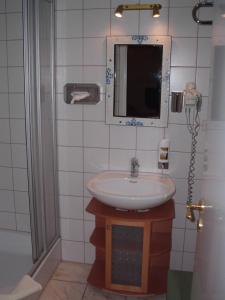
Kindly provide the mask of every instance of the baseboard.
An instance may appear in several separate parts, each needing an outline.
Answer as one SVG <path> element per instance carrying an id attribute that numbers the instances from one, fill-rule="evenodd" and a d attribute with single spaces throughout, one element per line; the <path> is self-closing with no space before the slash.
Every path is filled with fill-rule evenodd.
<path id="1" fill-rule="evenodd" d="M 48 254 L 44 259 L 38 268 L 33 275 L 32 278 L 41 284 L 43 289 L 44 289 L 48 282 L 50 280 L 56 269 L 61 260 L 61 239 L 58 239 Z M 40 296 L 41 293 L 38 294 L 34 296 L 33 296 L 32 300 L 38 300 Z"/>

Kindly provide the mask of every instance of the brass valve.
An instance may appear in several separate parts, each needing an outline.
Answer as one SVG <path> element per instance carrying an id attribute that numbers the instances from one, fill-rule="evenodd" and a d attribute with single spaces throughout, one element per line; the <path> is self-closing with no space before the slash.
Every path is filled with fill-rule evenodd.
<path id="1" fill-rule="evenodd" d="M 197 203 L 199 204 L 187 204 L 187 208 L 186 217 L 188 219 L 192 222 L 195 222 L 195 216 L 194 211 L 196 210 L 200 212 L 204 211 L 204 210 L 206 206 L 205 207 L 204 202 L 205 201 L 201 200 Z"/>
<path id="2" fill-rule="evenodd" d="M 198 232 L 201 231 L 204 226 L 204 224 L 203 220 L 202 215 L 206 207 L 207 208 L 212 208 L 212 206 L 206 206 L 203 200 L 200 200 L 197 204 L 193 204 L 191 203 L 187 204 L 186 218 L 192 222 L 195 222 L 196 219 L 194 211 L 197 210 L 199 212 L 199 216 L 197 222 L 197 230 Z"/>

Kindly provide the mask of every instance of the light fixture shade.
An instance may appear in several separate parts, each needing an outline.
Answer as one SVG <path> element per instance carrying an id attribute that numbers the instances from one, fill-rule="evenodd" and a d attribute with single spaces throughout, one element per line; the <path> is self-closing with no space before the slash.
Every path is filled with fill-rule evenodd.
<path id="1" fill-rule="evenodd" d="M 115 13 L 114 13 L 116 17 L 121 18 L 122 18 L 123 14 L 123 5 L 119 5 L 115 11 Z"/>
<path id="2" fill-rule="evenodd" d="M 161 17 L 160 16 L 160 12 L 158 8 L 153 8 L 153 12 L 152 16 L 155 18 Z"/>

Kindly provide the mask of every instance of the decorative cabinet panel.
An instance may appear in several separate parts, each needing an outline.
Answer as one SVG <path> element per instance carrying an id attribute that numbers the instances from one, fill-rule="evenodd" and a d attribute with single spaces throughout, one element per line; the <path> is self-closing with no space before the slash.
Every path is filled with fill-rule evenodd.
<path id="1" fill-rule="evenodd" d="M 96 247 L 96 259 L 88 278 L 89 283 L 99 288 L 117 292 L 121 294 L 134 295 L 161 294 L 166 293 L 167 285 L 167 274 L 169 267 L 171 244 L 172 221 L 174 217 L 174 204 L 172 199 L 166 203 L 147 212 L 124 211 L 120 211 L 104 204 L 93 198 L 87 208 L 88 212 L 96 215 L 96 227 L 89 241 Z"/>

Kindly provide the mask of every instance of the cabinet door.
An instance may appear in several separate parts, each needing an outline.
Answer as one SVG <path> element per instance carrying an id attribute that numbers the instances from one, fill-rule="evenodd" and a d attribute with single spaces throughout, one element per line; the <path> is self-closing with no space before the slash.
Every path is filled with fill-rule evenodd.
<path id="1" fill-rule="evenodd" d="M 137 222 L 112 219 L 107 219 L 106 222 L 106 288 L 123 291 L 137 292 L 146 293 L 148 289 L 148 269 L 149 263 L 150 231 L 150 222 Z"/>

